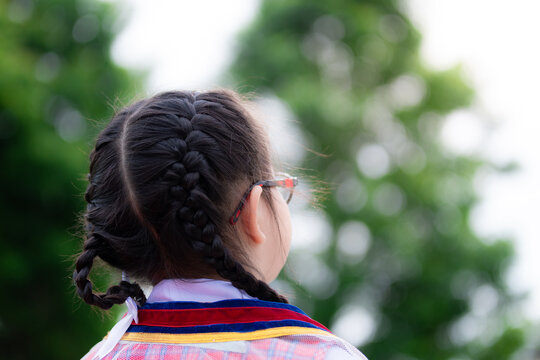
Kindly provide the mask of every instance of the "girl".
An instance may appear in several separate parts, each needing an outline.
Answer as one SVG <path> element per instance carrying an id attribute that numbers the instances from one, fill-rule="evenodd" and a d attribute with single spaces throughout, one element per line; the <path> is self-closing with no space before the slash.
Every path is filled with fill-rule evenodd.
<path id="1" fill-rule="evenodd" d="M 297 182 L 295 178 L 273 172 L 268 140 L 260 124 L 246 112 L 240 96 L 229 90 L 203 92 L 167 92 L 136 103 L 120 111 L 99 135 L 90 157 L 89 185 L 85 194 L 87 205 L 84 220 L 86 234 L 83 249 L 77 259 L 73 276 L 78 295 L 87 303 L 105 309 L 126 302 L 129 310 L 102 341 L 95 345 L 83 359 L 168 359 L 193 358 L 262 359 L 266 358 L 323 359 L 366 359 L 356 348 L 330 333 L 324 326 L 313 320 L 267 284 L 277 277 L 287 258 L 291 240 L 290 214 L 287 206 Z M 123 272 L 123 280 L 103 294 L 94 293 L 88 276 L 96 256 Z M 147 299 L 139 284 L 129 282 L 127 275 L 154 287 Z"/>

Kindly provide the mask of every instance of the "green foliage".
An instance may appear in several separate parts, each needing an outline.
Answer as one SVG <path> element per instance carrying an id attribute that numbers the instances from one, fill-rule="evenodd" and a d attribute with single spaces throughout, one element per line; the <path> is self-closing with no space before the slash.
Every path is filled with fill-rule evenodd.
<path id="1" fill-rule="evenodd" d="M 260 14 L 241 36 L 241 46 L 232 68 L 235 86 L 262 93 L 270 91 L 287 103 L 308 136 L 308 147 L 318 152 L 330 154 L 329 158 L 307 157 L 301 167 L 317 169 L 324 181 L 334 185 L 333 193 L 324 203 L 325 211 L 333 230 L 333 241 L 326 251 L 291 254 L 291 262 L 301 256 L 314 258 L 327 266 L 337 279 L 334 284 L 325 284 L 327 291 L 314 295 L 289 271 L 281 275 L 296 291 L 296 301 L 322 323 L 331 324 L 341 307 L 360 307 L 372 313 L 377 325 L 372 338 L 360 348 L 370 359 L 509 359 L 524 343 L 524 330 L 508 325 L 507 310 L 515 301 L 508 293 L 503 277 L 513 251 L 508 241 L 486 242 L 473 233 L 468 218 L 476 199 L 472 181 L 477 169 L 490 165 L 479 159 L 452 154 L 441 146 L 438 136 L 444 115 L 470 104 L 474 93 L 464 80 L 459 66 L 444 72 L 435 72 L 423 67 L 419 59 L 418 48 L 421 37 L 393 1 L 340 1 L 275 0 L 263 2 Z M 369 249 L 361 260 L 348 257 L 346 251 L 337 247 L 340 231 L 350 224 L 369 227 Z M 482 314 L 471 313 L 472 303 L 481 290 L 487 293 L 494 306 Z M 464 337 L 459 333 L 468 322 L 482 329 L 478 336 Z"/>
<path id="2" fill-rule="evenodd" d="M 113 65 L 109 57 L 114 12 L 110 5 L 89 1 L 49 0 L 45 1 L 2 0 L 0 5 L 0 160 L 2 167 L 0 202 L 0 280 L 3 292 L 0 317 L 0 336 L 4 359 L 70 359 L 79 358 L 110 329 L 112 318 L 104 321 L 76 296 L 71 277 L 73 269 L 72 255 L 80 251 L 81 241 L 76 220 L 84 205 L 82 195 L 85 191 L 89 146 L 97 130 L 93 122 L 109 117 L 113 111 L 111 104 L 131 93 L 130 88 L 139 88 L 139 82 L 130 80 L 126 72 Z M 97 284 L 103 283 L 103 277 L 96 277 Z"/>

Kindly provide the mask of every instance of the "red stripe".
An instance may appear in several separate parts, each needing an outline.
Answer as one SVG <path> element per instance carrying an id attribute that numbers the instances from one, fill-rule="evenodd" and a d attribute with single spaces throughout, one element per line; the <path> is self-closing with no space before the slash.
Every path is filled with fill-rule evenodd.
<path id="1" fill-rule="evenodd" d="M 201 309 L 139 309 L 138 316 L 139 321 L 137 325 L 181 327 L 218 324 L 245 323 L 263 321 L 290 320 L 298 320 L 310 323 L 316 326 L 329 331 L 326 327 L 307 316 L 303 315 L 291 310 L 275 308 L 247 307 L 241 307 L 237 308 L 223 308 Z"/>

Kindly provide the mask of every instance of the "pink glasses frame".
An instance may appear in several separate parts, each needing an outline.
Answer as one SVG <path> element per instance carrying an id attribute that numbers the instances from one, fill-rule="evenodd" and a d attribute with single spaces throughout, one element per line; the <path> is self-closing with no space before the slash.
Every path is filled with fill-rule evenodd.
<path id="1" fill-rule="evenodd" d="M 285 188 L 289 190 L 289 195 L 286 201 L 287 205 L 291 199 L 293 194 L 293 190 L 298 184 L 298 179 L 285 173 L 278 173 L 278 175 L 283 176 L 283 179 L 278 179 L 259 181 L 251 185 L 247 191 L 244 194 L 239 204 L 236 208 L 232 216 L 230 217 L 229 221 L 233 226 L 237 222 L 240 216 L 242 210 L 250 194 L 252 189 L 256 186 L 267 187 L 280 187 Z"/>

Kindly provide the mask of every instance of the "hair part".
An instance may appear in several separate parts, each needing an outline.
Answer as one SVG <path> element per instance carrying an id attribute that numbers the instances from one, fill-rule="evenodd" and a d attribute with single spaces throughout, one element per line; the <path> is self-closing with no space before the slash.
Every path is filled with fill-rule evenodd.
<path id="1" fill-rule="evenodd" d="M 125 281 L 108 289 L 105 294 L 94 294 L 88 275 L 96 257 L 135 278 L 155 284 L 165 278 L 223 278 L 229 280 L 234 286 L 259 299 L 280 302 L 288 301 L 246 269 L 256 269 L 246 257 L 235 228 L 227 222 L 244 189 L 258 180 L 271 178 L 272 170 L 268 140 L 261 125 L 246 111 L 238 94 L 229 90 L 215 90 L 206 92 L 175 91 L 165 92 L 133 104 L 119 111 L 99 134 L 90 156 L 89 184 L 85 193 L 87 208 L 83 215 L 85 231 L 83 249 L 76 261 L 73 277 L 80 297 L 86 302 L 104 309 L 123 302 L 131 295 L 142 307 L 146 299 L 139 285 Z M 263 196 L 270 207 L 278 225 L 270 189 L 264 187 Z"/>

